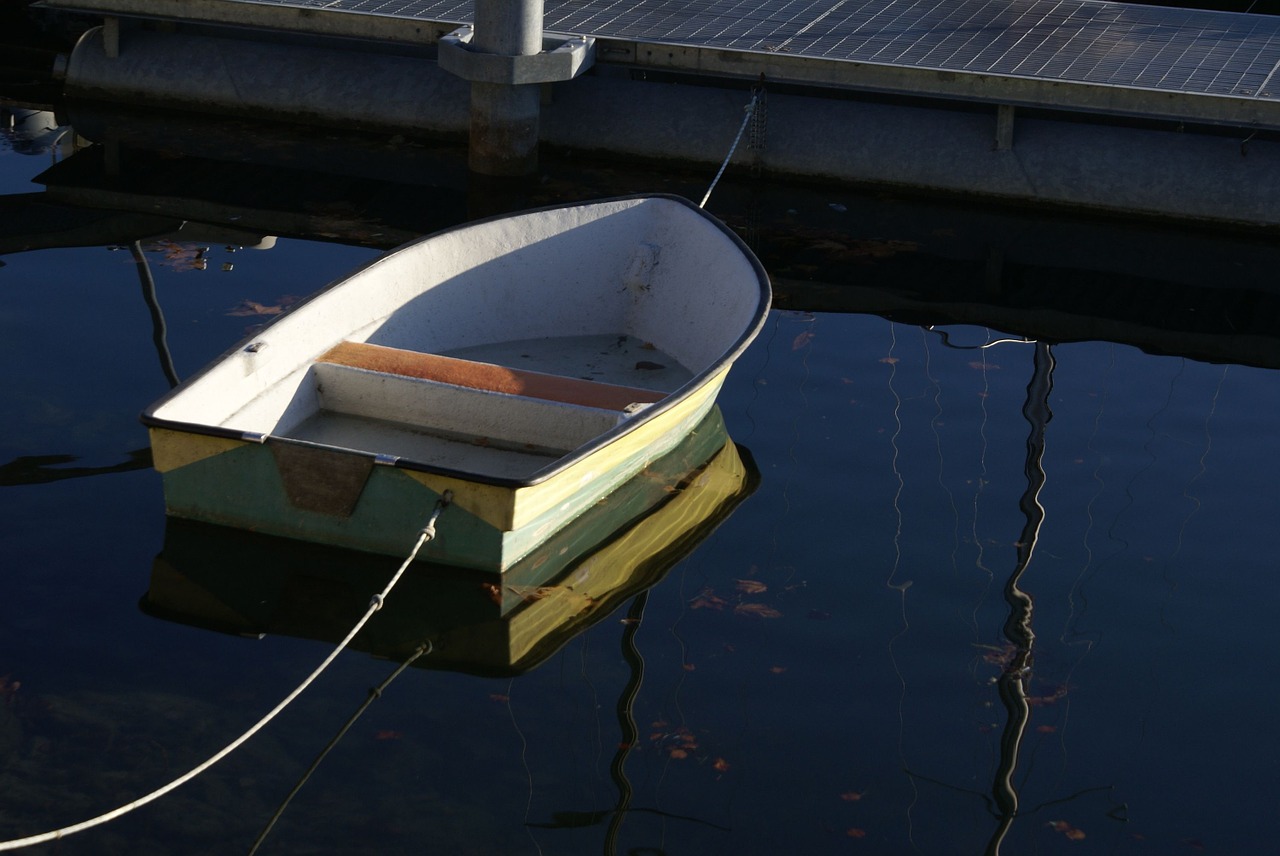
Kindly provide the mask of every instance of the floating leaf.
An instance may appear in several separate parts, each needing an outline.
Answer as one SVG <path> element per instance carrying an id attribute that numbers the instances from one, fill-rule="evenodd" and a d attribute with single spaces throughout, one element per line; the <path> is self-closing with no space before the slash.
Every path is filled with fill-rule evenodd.
<path id="1" fill-rule="evenodd" d="M 1082 840 L 1087 837 L 1084 831 L 1077 828 L 1065 821 L 1059 820 L 1052 821 L 1048 824 L 1054 831 L 1062 833 L 1067 839 L 1075 841 Z"/>
<path id="2" fill-rule="evenodd" d="M 1012 661 L 1018 650 L 1011 644 L 1007 643 L 999 647 L 984 645 L 978 645 L 986 651 L 982 656 L 984 662 L 1003 668 L 1008 666 Z"/>
<path id="3" fill-rule="evenodd" d="M 853 827 L 855 828 L 850 828 L 846 831 L 846 835 L 851 838 L 860 839 L 865 838 L 867 834 L 864 829 Z"/>
<path id="4" fill-rule="evenodd" d="M 781 617 L 781 613 L 775 609 L 764 604 L 756 603 L 740 603 L 734 609 L 734 613 L 739 614 L 750 615 L 762 618 L 776 618 Z"/>
<path id="5" fill-rule="evenodd" d="M 840 798 L 845 801 L 853 802 L 860 801 L 866 792 L 846 792 L 841 794 Z"/>
<path id="6" fill-rule="evenodd" d="M 888 356 L 879 359 L 878 362 L 883 364 L 894 365 L 901 361 L 900 359 L 892 356 Z"/>
<path id="7" fill-rule="evenodd" d="M 781 666 L 772 666 L 769 671 L 773 674 L 782 674 L 787 671 L 787 667 Z"/>
<path id="8" fill-rule="evenodd" d="M 176 271 L 193 270 L 207 270 L 207 261 L 205 254 L 209 248 L 188 243 L 181 243 L 165 240 L 145 244 L 145 250 L 149 252 L 158 252 L 161 256 L 161 264 Z"/>
<path id="9" fill-rule="evenodd" d="M 538 586 L 517 586 L 509 585 L 506 589 L 527 602 L 533 602 L 547 597 L 553 593 L 557 587 L 551 586 L 540 587 Z"/>
<path id="10" fill-rule="evenodd" d="M 1041 725 L 1036 728 L 1037 733 L 1053 733 L 1057 731 L 1056 726 L 1050 725 Z"/>
<path id="11" fill-rule="evenodd" d="M 236 317 L 265 316 L 280 315 L 284 310 L 284 305 L 266 305 L 247 299 L 241 302 L 227 312 L 227 316 Z"/>
<path id="12" fill-rule="evenodd" d="M 489 693 L 489 700 L 500 703 L 506 703 L 510 701 L 509 696 L 501 693 Z"/>
<path id="13" fill-rule="evenodd" d="M 402 732 L 394 730 L 384 729 L 376 732 L 374 739 L 379 741 L 388 740 L 397 740 L 401 739 L 403 735 Z"/>
<path id="14" fill-rule="evenodd" d="M 689 753 L 685 750 L 681 748 L 674 748 L 669 751 L 669 756 L 674 759 L 680 759 L 687 758 Z"/>
<path id="15" fill-rule="evenodd" d="M 731 766 L 725 759 L 718 757 L 712 764 L 713 769 L 719 772 L 727 772 Z"/>
<path id="16" fill-rule="evenodd" d="M 792 345 L 792 350 L 797 351 L 809 345 L 816 336 L 812 331 L 804 331 L 794 338 Z"/>
<path id="17" fill-rule="evenodd" d="M 715 595 L 710 588 L 705 588 L 690 604 L 690 609 L 711 608 L 709 609 L 721 610 L 727 605 L 727 601 Z"/>
<path id="18" fill-rule="evenodd" d="M 596 599 L 592 597 L 573 590 L 572 586 L 508 586 L 507 589 L 527 602 L 533 602 L 554 596 L 562 603 L 575 606 L 581 610 L 594 605 Z"/>
<path id="19" fill-rule="evenodd" d="M 736 587 L 739 592 L 750 594 L 757 594 L 767 591 L 767 585 L 756 580 L 744 579 L 740 579 L 736 581 Z"/>
<path id="20" fill-rule="evenodd" d="M 1028 697 L 1027 701 L 1030 706 L 1039 706 L 1055 704 L 1059 700 L 1067 696 L 1068 690 L 1067 686 L 1063 685 L 1057 688 L 1052 694 L 1041 696 Z"/>
<path id="21" fill-rule="evenodd" d="M 968 364 L 971 369 L 978 370 L 1000 370 L 1001 366 L 997 364 L 980 361 L 972 361 Z"/>

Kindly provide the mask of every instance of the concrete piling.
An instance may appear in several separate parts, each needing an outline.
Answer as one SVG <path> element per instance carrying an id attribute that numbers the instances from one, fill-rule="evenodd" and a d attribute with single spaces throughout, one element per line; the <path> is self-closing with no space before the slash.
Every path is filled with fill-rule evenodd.
<path id="1" fill-rule="evenodd" d="M 503 83 L 474 80 L 471 85 L 469 165 L 473 172 L 494 176 L 527 175 L 536 170 L 539 133 L 540 83 Z M 475 0 L 475 21 L 471 49 L 476 52 L 507 57 L 532 56 L 541 53 L 543 46 L 543 0 Z"/>

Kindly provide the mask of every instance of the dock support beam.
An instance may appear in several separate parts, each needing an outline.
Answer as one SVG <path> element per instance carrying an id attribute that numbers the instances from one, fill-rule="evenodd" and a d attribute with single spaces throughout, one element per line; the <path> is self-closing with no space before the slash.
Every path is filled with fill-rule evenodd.
<path id="1" fill-rule="evenodd" d="M 1015 107 L 1007 104 L 998 104 L 997 111 L 996 134 L 994 147 L 996 151 L 1012 151 L 1013 145 Z"/>
<path id="2" fill-rule="evenodd" d="M 594 62 L 594 39 L 581 37 L 545 35 L 543 31 L 543 0 L 475 0 L 475 23 L 440 38 L 438 60 L 442 69 L 471 82 L 469 167 L 475 172 L 493 176 L 518 176 L 536 171 L 542 84 L 574 78 Z"/>
<path id="3" fill-rule="evenodd" d="M 471 86 L 469 164 L 472 171 L 487 175 L 506 176 L 530 174 L 536 170 L 539 135 L 540 101 L 540 84 L 504 84 L 476 80 Z M 478 52 L 503 56 L 529 56 L 539 54 L 543 47 L 543 0 L 475 0 L 475 34 L 471 46 Z"/>
<path id="4" fill-rule="evenodd" d="M 118 59 L 120 54 L 120 32 L 121 28 L 119 16 L 104 16 L 102 30 L 102 42 L 105 55 L 110 59 Z"/>

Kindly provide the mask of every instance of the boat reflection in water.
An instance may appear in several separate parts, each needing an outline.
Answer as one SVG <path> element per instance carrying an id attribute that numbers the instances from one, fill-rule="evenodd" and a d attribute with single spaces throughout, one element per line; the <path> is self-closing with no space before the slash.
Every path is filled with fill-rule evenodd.
<path id="1" fill-rule="evenodd" d="M 714 407 L 704 421 L 681 443 L 502 574 L 414 562 L 384 604 L 352 642 L 353 648 L 394 660 L 404 660 L 425 643 L 431 652 L 415 665 L 487 675 L 515 675 L 536 667 L 583 629 L 608 615 L 625 599 L 654 585 L 718 526 L 755 488 L 760 477 L 748 453 L 729 440 L 719 409 Z M 159 618 L 241 635 L 274 634 L 336 642 L 345 636 L 396 569 L 387 558 L 170 517 L 162 550 L 153 564 L 149 590 L 140 602 L 144 611 Z M 443 531 L 449 524 L 447 508 L 438 525 Z"/>

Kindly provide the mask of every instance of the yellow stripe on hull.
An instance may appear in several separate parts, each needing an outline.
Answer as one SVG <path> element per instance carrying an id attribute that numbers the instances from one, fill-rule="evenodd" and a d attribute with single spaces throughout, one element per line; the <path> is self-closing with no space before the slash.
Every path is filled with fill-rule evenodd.
<path id="1" fill-rule="evenodd" d="M 456 505 L 501 531 L 519 530 L 558 507 L 566 506 L 565 511 L 588 504 L 641 469 L 647 462 L 674 448 L 709 410 L 728 372 L 728 366 L 659 416 L 640 425 L 599 450 L 582 458 L 544 481 L 526 487 L 508 488 L 472 482 L 462 478 L 417 471 L 406 471 L 411 477 L 438 494 L 451 490 Z"/>
<path id="2" fill-rule="evenodd" d="M 163 474 L 246 445 L 247 441 L 217 436 L 152 427 L 149 431 L 152 452 L 153 466 L 159 473 Z"/>

